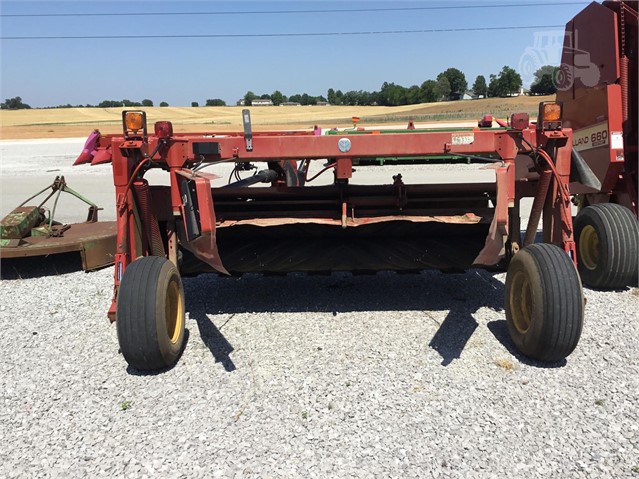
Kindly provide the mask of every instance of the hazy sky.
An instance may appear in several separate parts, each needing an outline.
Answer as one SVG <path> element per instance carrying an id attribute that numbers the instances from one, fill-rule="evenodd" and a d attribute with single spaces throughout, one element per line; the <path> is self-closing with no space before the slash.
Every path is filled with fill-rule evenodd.
<path id="1" fill-rule="evenodd" d="M 541 62 L 558 64 L 559 47 L 551 34 L 562 34 L 564 25 L 589 2 L 558 0 L 550 6 L 530 0 L 487 0 L 395 2 L 343 1 L 228 2 L 216 1 L 14 1 L 1 1 L 1 99 L 18 96 L 33 107 L 67 104 L 96 104 L 105 99 L 140 101 L 145 98 L 178 106 L 217 97 L 232 104 L 249 89 L 259 94 L 280 90 L 286 95 L 301 93 L 326 96 L 327 89 L 377 91 L 385 80 L 408 87 L 430 79 L 450 66 L 464 71 L 470 87 L 478 74 L 488 77 L 506 65 L 519 69 L 523 54 L 534 47 Z M 348 33 L 534 26 L 549 25 L 543 28 L 475 31 L 311 36 L 278 36 L 173 38 L 169 35 L 243 35 L 309 33 Z M 158 36 L 162 38 L 72 39 L 10 39 L 6 37 L 75 37 L 122 35 Z M 439 6 L 533 4 L 537 6 L 432 9 Z M 70 13 L 116 14 L 87 16 L 10 16 L 21 14 L 66 14 Z M 197 15 L 132 15 L 146 12 L 201 12 Z M 336 10 L 331 12 L 297 13 L 258 13 L 286 10 Z M 349 12 L 345 9 L 376 9 L 380 11 Z M 242 12 L 246 13 L 206 14 L 201 13 Z"/>

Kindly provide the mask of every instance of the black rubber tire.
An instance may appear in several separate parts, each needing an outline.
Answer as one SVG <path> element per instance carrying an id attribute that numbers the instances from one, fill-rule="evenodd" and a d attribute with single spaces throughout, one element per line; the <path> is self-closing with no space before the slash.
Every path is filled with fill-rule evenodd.
<path id="1" fill-rule="evenodd" d="M 574 264 L 568 255 L 560 248 L 551 244 L 534 244 L 521 249 L 511 260 L 506 277 L 505 294 L 505 310 L 508 330 L 515 345 L 524 355 L 537 360 L 551 362 L 559 361 L 570 355 L 577 345 L 582 331 L 584 314 L 584 300 L 581 282 Z"/>
<path id="2" fill-rule="evenodd" d="M 577 249 L 578 270 L 584 283 L 594 288 L 611 289 L 617 289 L 636 284 L 639 265 L 639 224 L 630 210 L 618 204 L 607 203 L 589 206 L 580 211 L 574 222 L 575 238 Z"/>
<path id="3" fill-rule="evenodd" d="M 117 297 L 116 320 L 117 332 L 120 349 L 127 363 L 138 370 L 147 371 L 154 371 L 173 365 L 180 355 L 184 341 L 185 319 L 184 290 L 180 276 L 175 266 L 165 258 L 156 256 L 148 256 L 136 260 L 127 267 L 121 281 Z"/>

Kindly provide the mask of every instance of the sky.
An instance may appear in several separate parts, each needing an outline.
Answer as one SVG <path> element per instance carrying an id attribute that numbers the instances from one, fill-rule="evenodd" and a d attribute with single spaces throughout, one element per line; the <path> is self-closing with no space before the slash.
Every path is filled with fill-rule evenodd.
<path id="1" fill-rule="evenodd" d="M 279 91 L 288 96 L 299 93 L 326 96 L 328 89 L 377 91 L 385 81 L 408 87 L 432 79 L 451 66 L 463 71 L 470 87 L 478 75 L 498 74 L 505 64 L 518 70 L 528 86 L 532 71 L 544 64 L 558 64 L 564 25 L 590 2 L 571 0 L 535 0 L 375 1 L 193 1 L 10 1 L 0 0 L 1 99 L 19 97 L 33 108 L 66 104 L 96 104 L 103 100 L 152 100 L 156 105 L 165 100 L 172 106 L 190 106 L 194 100 L 203 105 L 207 99 L 220 98 L 232 105 L 249 90 L 259 94 Z M 89 37 L 126 35 L 148 38 L 41 38 L 19 39 L 15 37 Z M 427 31 L 436 30 L 492 28 L 511 27 L 506 30 L 461 31 Z M 59 16 L 63 14 L 93 14 L 89 16 Z M 169 15 L 147 15 L 143 13 L 165 13 Z M 187 35 L 202 35 L 195 38 L 183 38 Z M 296 13 L 274 13 L 288 10 Z"/>

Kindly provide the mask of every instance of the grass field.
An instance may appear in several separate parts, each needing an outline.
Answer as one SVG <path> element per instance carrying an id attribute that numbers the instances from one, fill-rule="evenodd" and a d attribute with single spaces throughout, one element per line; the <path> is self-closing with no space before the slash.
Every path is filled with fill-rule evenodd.
<path id="1" fill-rule="evenodd" d="M 534 117 L 539 102 L 553 100 L 555 95 L 544 97 L 527 97 L 497 98 L 388 107 L 374 106 L 365 107 L 355 106 L 318 106 L 250 107 L 254 130 L 287 129 L 307 129 L 316 124 L 322 127 L 344 126 L 350 124 L 353 116 L 359 116 L 363 125 L 407 122 L 410 117 L 416 122 L 476 120 L 483 114 L 490 114 L 503 119 L 514 112 L 525 111 Z M 66 109 L 37 109 L 10 111 L 0 110 L 0 139 L 52 138 L 79 137 L 88 135 L 96 127 L 103 133 L 116 133 L 121 131 L 121 108 L 70 108 Z M 197 131 L 233 131 L 241 129 L 241 107 L 153 107 L 146 109 L 149 126 L 159 120 L 171 120 L 176 132 Z"/>

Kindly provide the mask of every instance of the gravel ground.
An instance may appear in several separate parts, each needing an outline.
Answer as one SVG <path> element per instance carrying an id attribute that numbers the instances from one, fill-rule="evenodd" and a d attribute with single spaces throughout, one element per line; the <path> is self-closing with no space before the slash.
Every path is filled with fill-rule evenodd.
<path id="1" fill-rule="evenodd" d="M 397 274 L 264 277 L 254 274 L 231 280 L 210 275 L 185 279 L 188 336 L 184 354 L 175 367 L 156 375 L 143 375 L 129 368 L 119 353 L 115 327 L 105 320 L 112 289 L 112 268 L 89 274 L 78 271 L 78 259 L 65 256 L 55 261 L 32 260 L 15 272 L 12 262 L 2 262 L 0 289 L 0 332 L 7 340 L 0 368 L 0 438 L 0 477 L 212 477 L 307 478 L 358 477 L 639 478 L 639 358 L 637 353 L 639 296 L 638 289 L 609 293 L 587 290 L 586 325 L 578 349 L 563 363 L 547 365 L 529 361 L 514 350 L 507 335 L 503 309 L 504 275 L 475 270 L 459 276 L 429 271 L 415 276 Z M 5 212 L 51 181 L 56 174 L 65 174 L 72 188 L 89 195 L 105 208 L 102 218 L 111 219 L 113 195 L 109 168 L 69 168 L 83 139 L 54 142 L 2 142 L 1 210 Z M 476 165 L 454 165 L 456 178 L 477 180 L 478 175 L 491 175 Z M 431 182 L 447 181 L 452 167 L 434 164 L 428 177 Z M 81 221 L 87 210 L 70 202 L 63 221 Z M 393 177 L 394 166 L 370 170 L 373 182 Z M 403 166 L 399 169 L 409 183 L 414 168 Z"/>
<path id="2" fill-rule="evenodd" d="M 17 277 L 11 264 L 4 263 L 0 292 L 0 332 L 6 340 L 0 370 L 0 438 L 0 477 L 379 477 L 476 477 L 639 478 L 639 357 L 637 353 L 639 294 L 637 289 L 609 293 L 587 290 L 586 324 L 578 349 L 563 363 L 547 365 L 529 361 L 514 351 L 507 334 L 502 306 L 504 274 L 473 271 L 455 276 L 428 271 L 415 276 L 397 274 L 264 277 L 253 274 L 230 280 L 209 275 L 185 279 L 188 339 L 183 356 L 174 368 L 156 375 L 142 375 L 128 368 L 118 350 L 116 330 L 104 317 L 111 298 L 111 268 L 86 275 L 68 263 L 48 265 L 55 276 Z"/>

